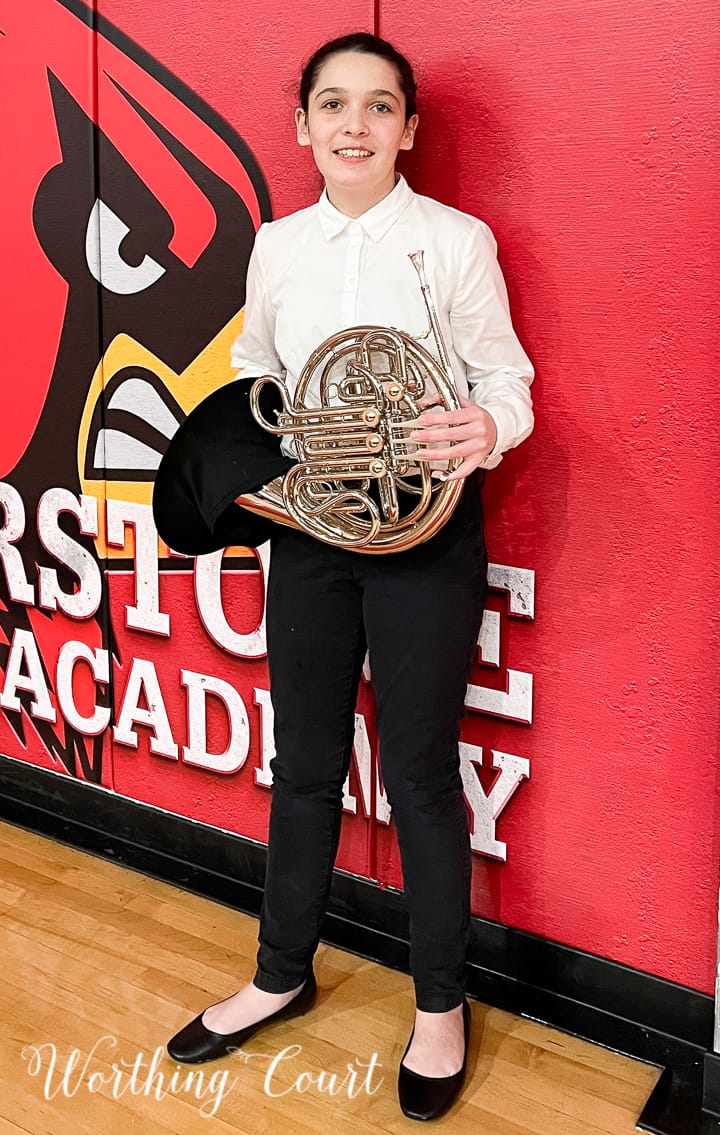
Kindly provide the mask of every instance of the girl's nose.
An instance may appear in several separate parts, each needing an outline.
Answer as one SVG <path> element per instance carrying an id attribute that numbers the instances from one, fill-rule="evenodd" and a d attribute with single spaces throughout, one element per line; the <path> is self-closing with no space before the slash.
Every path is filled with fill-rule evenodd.
<path id="1" fill-rule="evenodd" d="M 367 133 L 367 124 L 364 116 L 361 111 L 349 111 L 344 126 L 344 133 L 355 135 L 363 135 Z"/>

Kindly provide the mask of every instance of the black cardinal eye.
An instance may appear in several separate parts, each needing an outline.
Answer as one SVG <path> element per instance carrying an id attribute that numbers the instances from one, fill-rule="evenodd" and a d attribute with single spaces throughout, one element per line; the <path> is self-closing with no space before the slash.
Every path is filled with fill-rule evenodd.
<path id="1" fill-rule="evenodd" d="M 88 267 L 95 280 L 112 293 L 124 295 L 136 294 L 152 286 L 167 270 L 147 254 L 136 267 L 126 262 L 120 252 L 120 246 L 131 230 L 103 200 L 97 198 L 90 213 L 86 231 L 85 250 Z"/>

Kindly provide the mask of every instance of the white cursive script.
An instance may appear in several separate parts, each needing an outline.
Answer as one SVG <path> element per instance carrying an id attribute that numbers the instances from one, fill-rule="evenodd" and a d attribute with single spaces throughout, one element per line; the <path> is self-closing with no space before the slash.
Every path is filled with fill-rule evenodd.
<path id="1" fill-rule="evenodd" d="M 380 1067 L 377 1053 L 373 1053 L 369 1061 L 365 1063 L 355 1056 L 355 1065 L 348 1062 L 344 1073 L 321 1071 L 301 1071 L 287 1088 L 278 1089 L 273 1086 L 272 1080 L 283 1062 L 294 1060 L 302 1051 L 302 1046 L 297 1044 L 287 1046 L 274 1056 L 267 1053 L 243 1053 L 245 1060 L 256 1059 L 269 1059 L 270 1063 L 264 1079 L 264 1092 L 272 1098 L 278 1098 L 286 1095 L 293 1091 L 304 1093 L 312 1089 L 320 1093 L 336 1096 L 344 1092 L 350 1100 L 364 1091 L 369 1095 L 374 1095 L 383 1083 L 384 1076 L 373 1087 L 372 1078 L 376 1068 Z M 364 1070 L 363 1079 L 357 1079 Z"/>
<path id="2" fill-rule="evenodd" d="M 73 1049 L 63 1064 L 59 1060 L 56 1045 L 49 1042 L 39 1045 L 27 1045 L 20 1054 L 28 1064 L 28 1072 L 33 1078 L 44 1074 L 43 1095 L 46 1100 L 53 1100 L 59 1093 L 70 1099 L 84 1086 L 92 1093 L 98 1092 L 106 1085 L 110 1085 L 113 1098 L 120 1099 L 127 1091 L 132 1095 L 154 1096 L 155 1100 L 162 1100 L 169 1094 L 187 1093 L 204 1102 L 199 1110 L 205 1118 L 215 1115 L 225 1093 L 233 1087 L 236 1080 L 228 1084 L 229 1072 L 226 1068 L 208 1075 L 201 1070 L 176 1068 L 169 1076 L 158 1070 L 158 1066 L 166 1057 L 163 1047 L 158 1047 L 147 1061 L 143 1052 L 138 1052 L 133 1061 L 119 1059 L 106 1068 L 92 1067 L 100 1063 L 107 1066 L 108 1060 L 97 1056 L 98 1050 L 105 1041 L 113 1048 L 117 1046 L 117 1038 L 110 1034 L 105 1034 L 97 1040 L 85 1056 L 79 1049 Z"/>

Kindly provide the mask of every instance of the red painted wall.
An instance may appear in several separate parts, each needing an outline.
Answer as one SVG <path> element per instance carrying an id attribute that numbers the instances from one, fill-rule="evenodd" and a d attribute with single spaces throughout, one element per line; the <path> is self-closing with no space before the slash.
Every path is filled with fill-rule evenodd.
<path id="1" fill-rule="evenodd" d="M 717 116 L 720 58 L 717 9 L 713 3 L 581 3 L 413 4 L 384 0 L 380 30 L 411 48 L 426 82 L 426 131 L 416 156 L 417 180 L 427 191 L 485 218 L 496 233 L 519 332 L 538 369 L 536 434 L 491 479 L 489 533 L 491 556 L 535 568 L 538 615 L 522 658 L 535 675 L 535 720 L 528 745 L 533 777 L 509 810 L 502 831 L 513 852 L 502 872 L 495 911 L 509 922 L 709 991 L 713 986 L 718 847 L 718 520 L 718 393 Z M 493 743 L 507 743 L 502 728 Z"/>
<path id="2" fill-rule="evenodd" d="M 713 148 L 720 38 L 713 3 L 651 2 L 641 5 L 529 2 L 482 5 L 381 2 L 379 30 L 415 60 L 422 90 L 419 142 L 403 167 L 415 188 L 484 218 L 496 233 L 517 329 L 536 366 L 537 432 L 487 479 L 487 536 L 493 563 L 520 570 L 512 583 L 535 602 L 534 618 L 515 617 L 507 592 L 495 587 L 489 606 L 499 613 L 499 665 L 476 662 L 463 739 L 468 801 L 475 826 L 474 911 L 709 992 L 713 985 L 719 846 L 717 830 L 718 582 L 718 407 L 710 360 L 717 358 L 717 155 Z M 35 601 L 12 602 L 0 572 L 2 668 L 7 669 L 12 631 L 25 628 L 38 643 L 57 723 L 43 722 L 18 683 L 23 709 L 0 722 L 0 751 L 256 839 L 265 839 L 269 796 L 262 769 L 264 657 L 240 658 L 212 639 L 193 590 L 192 563 L 160 557 L 159 610 L 170 618 L 161 630 L 127 628 L 127 609 L 137 603 L 131 544 L 107 547 L 103 537 L 105 499 L 147 503 L 150 480 L 90 477 L 84 448 L 94 436 L 93 404 L 109 412 L 118 376 L 129 366 L 154 374 L 184 410 L 230 375 L 226 353 L 242 304 L 208 313 L 205 340 L 190 346 L 187 311 L 203 258 L 179 275 L 171 298 L 155 313 L 152 288 L 141 293 L 138 320 L 101 291 L 101 311 L 87 309 L 87 327 L 117 325 L 118 336 L 101 351 L 88 339 L 80 353 L 87 406 L 70 415 L 60 360 L 51 374 L 37 352 L 35 327 L 58 325 L 59 272 L 36 200 L 49 210 L 59 249 L 78 249 L 61 331 L 67 344 L 85 233 L 59 197 L 38 198 L 41 178 L 61 157 L 49 126 L 45 166 L 19 144 L 5 143 L 22 172 L 14 214 L 22 219 L 0 286 L 4 306 L 18 294 L 16 264 L 30 247 L 47 279 L 41 292 L 31 271 L 18 309 L 39 321 L 10 326 L 4 358 L 50 394 L 35 407 L 53 440 L 4 472 L 25 503 L 25 534 L 13 534 Z M 99 12 L 210 108 L 249 146 L 277 217 L 311 201 L 320 189 L 306 152 L 295 148 L 291 119 L 298 65 L 319 41 L 372 24 L 373 5 L 352 3 L 343 8 L 247 5 L 171 0 L 160 8 L 135 0 L 101 0 Z M 58 741 L 63 719 L 54 676 L 59 647 L 72 639 L 115 651 L 111 682 L 98 685 L 121 722 L 133 657 L 153 662 L 176 753 L 148 750 L 158 731 L 136 723 L 137 748 L 107 731 L 73 760 Z M 94 615 L 81 621 L 42 609 L 35 563 L 50 564 L 34 536 L 37 499 L 56 485 L 100 500 L 98 537 L 88 537 L 103 571 L 103 598 Z M 16 65 L 4 70 L 15 102 L 50 122 L 44 72 L 50 61 L 67 83 L 75 51 L 92 70 L 93 39 L 57 0 L 46 0 L 45 36 L 24 26 L 19 7 L 3 0 L 0 48 Z M 244 168 L 213 115 L 187 100 L 175 80 L 154 76 L 167 98 L 133 72 L 123 74 L 136 96 L 234 191 L 225 223 L 238 232 Z M 234 684 L 243 700 L 249 732 L 236 769 L 193 765 L 181 668 Z M 337 866 L 398 886 L 402 883 L 392 827 L 375 816 L 369 776 L 362 795 L 363 735 L 361 729 Z M 262 577 L 253 558 L 236 551 L 226 559 L 221 608 L 235 632 L 251 636 L 262 616 Z M 114 153 L 79 144 L 68 185 L 107 194 L 119 216 L 141 189 L 124 181 Z M 148 152 L 171 218 L 180 177 L 159 151 L 146 149 L 141 120 L 127 120 L 126 158 L 137 172 Z M 210 696 L 207 751 L 221 754 L 229 739 L 222 697 Z M 86 114 L 110 130 L 112 87 L 88 82 Z M 120 66 L 112 51 L 130 54 L 142 74 L 152 69 L 129 44 L 99 41 L 99 74 Z M 87 718 L 96 690 L 86 661 L 74 670 L 74 698 Z M 172 273 L 164 218 L 139 237 Z M 220 263 L 205 290 L 224 300 L 239 272 L 232 260 Z M 209 241 L 199 202 L 178 238 Z M 371 691 L 364 687 L 359 705 L 373 747 Z M 206 172 L 196 176 L 207 194 L 215 183 Z M 77 448 L 74 472 L 59 471 Z M 40 257 L 29 222 L 45 240 Z M 129 247 L 135 264 L 147 249 Z"/>

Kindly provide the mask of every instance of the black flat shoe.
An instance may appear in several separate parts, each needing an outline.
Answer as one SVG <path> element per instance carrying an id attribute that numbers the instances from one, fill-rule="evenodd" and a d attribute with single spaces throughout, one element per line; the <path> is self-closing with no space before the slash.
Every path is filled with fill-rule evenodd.
<path id="1" fill-rule="evenodd" d="M 312 970 L 304 985 L 292 1000 L 282 1008 L 253 1024 L 231 1033 L 217 1033 L 207 1028 L 202 1022 L 204 1011 L 195 1018 L 167 1042 L 167 1051 L 174 1060 L 185 1063 L 203 1063 L 226 1055 L 242 1046 L 244 1042 L 265 1026 L 280 1020 L 287 1020 L 305 1013 L 315 1002 L 318 988 Z"/>
<path id="2" fill-rule="evenodd" d="M 458 1095 L 464 1083 L 469 1045 L 471 1016 L 468 1002 L 464 998 L 463 1007 L 464 1037 L 465 1041 L 462 1067 L 457 1073 L 444 1077 L 427 1077 L 410 1070 L 400 1063 L 398 1079 L 398 1092 L 401 1109 L 408 1118 L 427 1121 L 438 1118 L 448 1110 Z M 407 1055 L 414 1033 L 414 1028 L 403 1056 Z"/>

